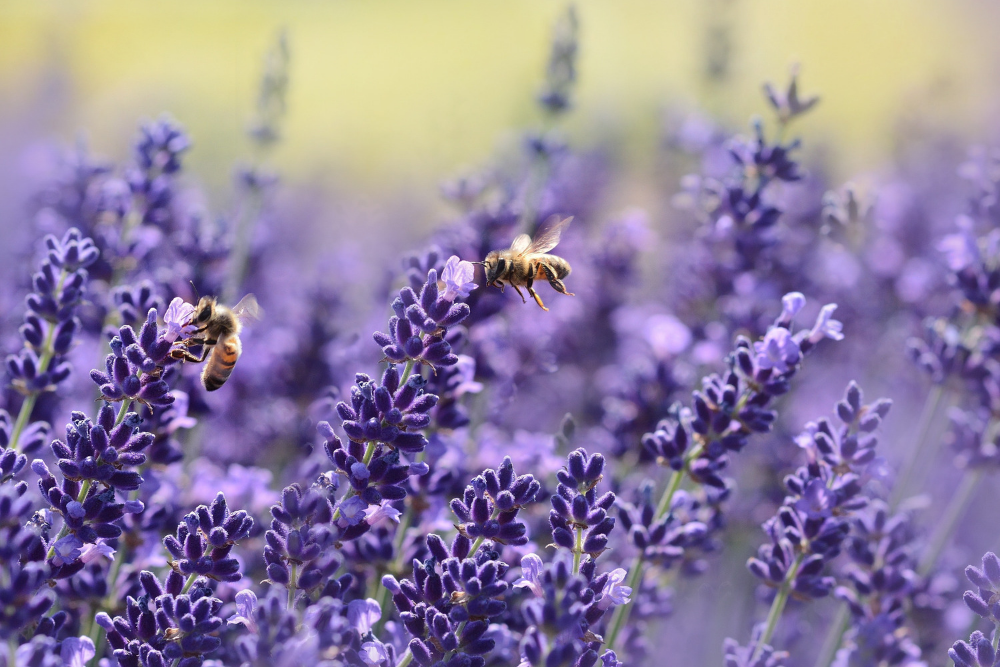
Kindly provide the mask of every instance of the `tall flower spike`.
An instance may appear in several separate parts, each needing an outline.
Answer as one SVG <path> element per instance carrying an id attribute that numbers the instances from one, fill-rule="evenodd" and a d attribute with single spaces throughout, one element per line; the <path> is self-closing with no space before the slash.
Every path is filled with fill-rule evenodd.
<path id="1" fill-rule="evenodd" d="M 91 370 L 91 378 L 99 387 L 104 399 L 111 402 L 126 401 L 137 401 L 151 407 L 161 407 L 171 404 L 175 398 L 170 394 L 170 387 L 162 377 L 164 367 L 177 362 L 170 354 L 174 342 L 168 335 L 170 328 L 161 331 L 157 324 L 157 310 L 150 309 L 138 335 L 131 326 L 122 326 L 110 343 L 112 352 L 105 359 L 105 371 Z"/>
<path id="2" fill-rule="evenodd" d="M 27 296 L 24 323 L 19 330 L 25 345 L 23 350 L 6 358 L 6 367 L 12 383 L 25 397 L 14 431 L 8 435 L 5 445 L 16 451 L 30 452 L 40 447 L 49 424 L 38 423 L 25 429 L 38 396 L 42 393 L 53 390 L 69 376 L 71 368 L 65 357 L 72 347 L 81 324 L 74 312 L 83 299 L 88 274 L 86 268 L 99 259 L 99 252 L 90 239 L 83 236 L 75 227 L 67 231 L 61 240 L 50 235 L 45 238 L 46 256 L 39 270 L 32 278 L 32 292 Z"/>
<path id="3" fill-rule="evenodd" d="M 373 334 L 374 340 L 382 349 L 387 360 L 397 363 L 404 362 L 429 365 L 433 368 L 455 364 L 457 359 L 445 337 L 448 328 L 458 325 L 471 314 L 468 304 L 453 302 L 462 287 L 458 285 L 446 286 L 444 294 L 439 291 L 438 272 L 432 268 L 418 294 L 409 286 L 400 289 L 398 297 L 391 303 L 394 314 L 389 321 L 389 333 L 377 332 Z"/>
<path id="4" fill-rule="evenodd" d="M 604 551 L 608 543 L 608 535 L 615 525 L 615 518 L 608 516 L 608 510 L 614 505 L 615 496 L 611 491 L 597 496 L 596 488 L 603 475 L 605 460 L 601 454 L 588 455 L 584 449 L 577 449 L 569 454 L 566 468 L 557 473 L 559 484 L 556 492 L 550 499 L 552 507 L 549 518 L 554 543 L 573 552 L 578 560 L 583 553 L 595 558 Z"/>
<path id="5" fill-rule="evenodd" d="M 270 582 L 287 588 L 292 601 L 301 592 L 309 593 L 322 586 L 322 594 L 338 597 L 352 580 L 351 574 L 346 574 L 337 579 L 331 578 L 344 561 L 335 547 L 337 542 L 355 539 L 370 528 L 363 519 L 352 523 L 345 521 L 346 526 L 342 528 L 335 524 L 333 507 L 323 488 L 316 485 L 304 491 L 296 484 L 283 489 L 281 503 L 271 507 L 272 522 L 265 536 L 264 557 Z"/>

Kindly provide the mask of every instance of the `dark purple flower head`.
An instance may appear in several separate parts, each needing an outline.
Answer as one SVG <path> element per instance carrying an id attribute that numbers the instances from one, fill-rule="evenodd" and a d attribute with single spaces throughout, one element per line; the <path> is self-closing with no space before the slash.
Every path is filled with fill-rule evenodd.
<path id="1" fill-rule="evenodd" d="M 798 78 L 799 68 L 796 64 L 791 70 L 789 85 L 785 90 L 778 90 L 770 83 L 764 84 L 764 90 L 766 97 L 777 114 L 780 122 L 784 124 L 797 117 L 804 114 L 813 108 L 819 101 L 819 97 L 815 95 L 800 98 L 798 91 Z"/>
<path id="2" fill-rule="evenodd" d="M 90 239 L 82 236 L 80 231 L 74 228 L 66 232 L 61 240 L 49 235 L 45 240 L 47 255 L 39 270 L 32 278 L 32 291 L 26 298 L 27 309 L 19 332 L 25 343 L 25 349 L 6 358 L 8 372 L 15 387 L 29 396 L 52 390 L 70 375 L 70 364 L 63 359 L 70 350 L 81 325 L 74 312 L 83 299 L 88 274 L 85 268 L 98 260 L 99 252 Z"/>
<path id="3" fill-rule="evenodd" d="M 627 531 L 632 544 L 641 551 L 645 559 L 656 563 L 665 569 L 692 556 L 698 548 L 708 551 L 713 549 L 709 526 L 703 519 L 702 504 L 689 494 L 682 492 L 675 493 L 669 512 L 658 518 L 649 487 L 644 490 L 642 502 L 636 505 L 623 503 L 619 515 L 623 528 Z M 692 571 L 698 571 L 701 566 L 692 563 Z M 710 520 L 709 516 L 704 516 L 705 520 Z"/>
<path id="4" fill-rule="evenodd" d="M 216 635 L 225 622 L 219 615 L 223 602 L 214 596 L 205 579 L 194 579 L 192 585 L 186 585 L 184 577 L 175 571 L 170 572 L 162 584 L 152 572 L 142 571 L 139 578 L 143 595 L 137 598 L 131 596 L 127 597 L 125 615 L 112 618 L 104 612 L 97 614 L 97 623 L 107 631 L 107 640 L 114 650 L 114 655 L 121 667 L 170 667 L 174 665 L 200 665 L 206 655 L 218 649 L 223 641 Z"/>
<path id="5" fill-rule="evenodd" d="M 615 525 L 615 519 L 607 514 L 615 501 L 615 494 L 609 491 L 598 497 L 596 487 L 603 474 L 605 460 L 602 454 L 588 455 L 584 449 L 577 449 L 569 454 L 566 468 L 557 473 L 559 484 L 556 492 L 550 499 L 552 508 L 548 517 L 554 543 L 575 553 L 584 553 L 595 559 L 604 551 L 608 543 L 608 535 Z"/>
<path id="6" fill-rule="evenodd" d="M 351 403 L 339 402 L 336 409 L 343 422 L 342 426 L 350 441 L 364 446 L 383 445 L 408 454 L 413 454 L 421 451 L 427 446 L 427 440 L 420 430 L 430 425 L 429 411 L 437 404 L 438 397 L 422 390 L 427 383 L 419 374 L 411 375 L 405 383 L 400 386 L 400 376 L 395 366 L 391 363 L 383 375 L 381 385 L 364 373 L 356 374 L 356 383 L 351 389 Z M 363 455 L 355 457 L 361 461 Z"/>
<path id="7" fill-rule="evenodd" d="M 534 594 L 522 604 L 522 612 L 530 626 L 525 632 L 521 645 L 522 662 L 540 667 L 549 664 L 544 656 L 556 656 L 560 661 L 556 664 L 597 665 L 601 639 L 592 630 L 613 605 L 630 603 L 631 588 L 620 584 L 627 574 L 621 568 L 595 577 L 594 562 L 589 560 L 580 567 L 579 573 L 574 574 L 569 555 L 562 552 L 554 561 L 543 568 L 537 568 L 534 564 L 528 565 L 534 557 L 526 556 L 522 563 L 522 572 L 533 579 L 531 589 Z"/>
<path id="8" fill-rule="evenodd" d="M 170 387 L 162 377 L 164 367 L 177 362 L 171 355 L 173 340 L 168 337 L 169 328 L 161 332 L 157 324 L 157 311 L 150 308 L 138 335 L 131 326 L 122 326 L 110 343 L 112 352 L 105 359 L 105 373 L 95 369 L 91 371 L 91 378 L 99 386 L 104 399 L 111 402 L 128 401 L 137 401 L 146 405 L 162 407 L 171 404 L 175 398 L 170 394 Z"/>
<path id="9" fill-rule="evenodd" d="M 163 117 L 156 121 L 144 123 L 140 128 L 140 136 L 134 147 L 134 155 L 137 166 L 146 173 L 155 173 L 172 174 L 180 170 L 180 155 L 190 147 L 190 141 L 182 129 L 167 117 Z"/>
<path id="10" fill-rule="evenodd" d="M 445 293 L 440 292 L 437 270 L 431 269 L 418 295 L 411 287 L 404 287 L 392 304 L 394 315 L 389 319 L 389 334 L 378 332 L 374 333 L 374 339 L 390 362 L 409 362 L 428 365 L 433 368 L 455 364 L 458 360 L 445 336 L 448 328 L 458 325 L 471 314 L 468 304 L 453 302 L 464 289 L 464 280 L 458 277 L 461 272 L 456 265 L 455 274 L 449 273 L 449 282 L 444 283 Z"/>
<path id="11" fill-rule="evenodd" d="M 1000 622 L 1000 571 L 1000 559 L 992 552 L 987 552 L 982 558 L 982 567 L 967 566 L 965 573 L 968 579 L 979 588 L 979 592 L 967 591 L 964 595 L 964 600 L 967 606 L 978 615 L 995 623 Z"/>
<path id="12" fill-rule="evenodd" d="M 560 15 L 553 29 L 550 55 L 546 70 L 545 83 L 537 98 L 542 108 L 553 115 L 565 112 L 571 108 L 571 95 L 576 79 L 576 61 L 578 53 L 578 20 L 574 6 L 570 5 L 564 13 Z"/>
<path id="13" fill-rule="evenodd" d="M 308 593 L 319 589 L 321 594 L 339 598 L 353 579 L 350 574 L 332 578 L 344 560 L 337 549 L 337 542 L 355 539 L 369 530 L 370 526 L 362 519 L 352 524 L 343 519 L 337 524 L 332 503 L 323 485 L 317 484 L 303 491 L 297 484 L 283 489 L 281 503 L 272 506 L 270 528 L 265 535 L 264 558 L 270 583 L 287 587 L 292 600 L 302 592 Z"/>
<path id="14" fill-rule="evenodd" d="M 971 633 L 969 642 L 957 641 L 948 652 L 949 657 L 956 667 L 997 667 L 1000 663 L 1000 655 L 993 647 L 989 639 L 978 630 Z"/>
<path id="15" fill-rule="evenodd" d="M 509 456 L 505 458 L 496 470 L 488 469 L 474 479 L 465 489 L 462 499 L 453 499 L 449 505 L 459 521 L 459 533 L 465 537 L 473 539 L 488 539 L 500 544 L 523 545 L 528 541 L 526 524 L 516 518 L 522 508 L 534 502 L 541 485 L 531 474 L 517 476 Z"/>
<path id="16" fill-rule="evenodd" d="M 503 580 L 510 566 L 496 558 L 496 553 L 485 546 L 468 558 L 468 541 L 460 536 L 453 545 L 450 554 L 438 536 L 430 535 L 427 539 L 427 546 L 433 557 L 425 562 L 413 560 L 413 578 L 399 581 L 388 575 L 381 581 L 391 594 L 404 626 L 413 637 L 408 645 L 417 663 L 426 667 L 437 664 L 447 655 L 463 660 L 462 664 L 484 664 L 480 656 L 493 651 L 495 640 L 484 637 L 490 620 L 503 614 L 508 606 L 502 599 L 508 593 L 509 585 Z"/>
<path id="17" fill-rule="evenodd" d="M 210 506 L 202 505 L 185 517 L 178 526 L 174 535 L 167 535 L 162 542 L 173 559 L 172 568 L 187 576 L 196 575 L 219 581 L 238 581 L 241 577 L 238 561 L 230 555 L 235 544 L 247 537 L 253 526 L 253 519 L 243 510 L 231 512 L 221 491 Z"/>
<path id="18" fill-rule="evenodd" d="M 95 424 L 81 412 L 72 413 L 72 422 L 66 426 L 66 443 L 56 439 L 51 445 L 53 453 L 58 459 L 57 464 L 65 479 L 77 482 L 88 480 L 126 491 L 137 489 L 143 481 L 136 469 L 147 461 L 144 451 L 153 441 L 154 437 L 152 433 L 140 431 L 138 414 L 133 412 L 123 415 L 119 422 L 116 418 L 116 410 L 106 403 L 99 413 Z"/>

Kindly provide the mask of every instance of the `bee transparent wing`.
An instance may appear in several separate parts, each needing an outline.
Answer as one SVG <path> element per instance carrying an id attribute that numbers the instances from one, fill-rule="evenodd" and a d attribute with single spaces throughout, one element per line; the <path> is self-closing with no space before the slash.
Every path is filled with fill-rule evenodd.
<path id="1" fill-rule="evenodd" d="M 231 309 L 243 324 L 249 324 L 257 321 L 262 317 L 263 312 L 253 294 L 247 294 Z"/>
<path id="2" fill-rule="evenodd" d="M 531 237 L 526 234 L 519 234 L 513 241 L 510 247 L 510 251 L 516 256 L 523 254 L 527 251 L 531 244 Z"/>
<path id="3" fill-rule="evenodd" d="M 546 253 L 555 248 L 559 242 L 562 231 L 572 220 L 572 216 L 559 221 L 558 216 L 554 215 L 547 219 L 545 223 L 541 226 L 526 252 L 532 254 Z"/>

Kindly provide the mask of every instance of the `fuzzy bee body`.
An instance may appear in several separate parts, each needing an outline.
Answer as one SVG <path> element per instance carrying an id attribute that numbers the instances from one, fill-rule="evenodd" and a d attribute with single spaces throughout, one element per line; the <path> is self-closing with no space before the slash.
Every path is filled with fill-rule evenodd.
<path id="1" fill-rule="evenodd" d="M 184 342 L 188 346 L 202 346 L 202 356 L 196 356 L 183 349 L 177 351 L 177 356 L 188 361 L 198 362 L 207 361 L 202 371 L 201 377 L 203 385 L 207 391 L 216 391 L 228 380 L 242 352 L 242 344 L 239 336 L 245 323 L 259 318 L 261 311 L 254 296 L 248 293 L 236 306 L 230 308 L 218 303 L 215 297 L 202 297 L 188 323 L 197 327 L 195 333 Z"/>
<path id="2" fill-rule="evenodd" d="M 237 361 L 242 352 L 242 345 L 238 335 L 234 334 L 224 337 L 214 346 L 202 373 L 202 381 L 206 391 L 214 391 L 221 387 L 230 376 Z"/>
<path id="3" fill-rule="evenodd" d="M 525 303 L 526 301 L 519 288 L 524 286 L 542 310 L 548 310 L 533 287 L 535 282 L 545 280 L 559 293 L 572 296 L 561 280 L 571 273 L 569 261 L 547 252 L 558 244 L 562 229 L 568 225 L 572 218 L 567 218 L 560 221 L 551 217 L 542 227 L 534 239 L 523 233 L 514 239 L 509 249 L 491 251 L 482 263 L 485 269 L 487 286 L 497 286 L 503 291 L 505 284 L 512 285 Z"/>

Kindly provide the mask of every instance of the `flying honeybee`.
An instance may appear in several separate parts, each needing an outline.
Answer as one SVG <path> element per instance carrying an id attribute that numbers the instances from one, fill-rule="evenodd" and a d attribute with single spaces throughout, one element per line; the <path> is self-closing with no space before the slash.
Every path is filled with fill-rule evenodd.
<path id="1" fill-rule="evenodd" d="M 201 375 L 203 385 L 207 391 L 214 391 L 220 388 L 230 376 L 236 363 L 242 352 L 242 346 L 239 336 L 243 325 L 259 319 L 261 310 L 253 294 L 248 294 L 237 304 L 231 308 L 219 304 L 216 298 L 207 296 L 201 298 L 188 323 L 196 327 L 195 332 L 183 343 L 188 346 L 202 346 L 200 358 L 184 349 L 175 350 L 174 355 L 178 358 L 199 363 L 207 359 Z"/>
<path id="2" fill-rule="evenodd" d="M 514 288 L 525 303 L 525 297 L 518 287 L 523 286 L 543 310 L 549 311 L 533 288 L 535 280 L 547 280 L 554 290 L 562 294 L 573 296 L 566 288 L 562 280 L 571 273 L 571 266 L 565 259 L 547 253 L 558 244 L 563 229 L 572 221 L 572 217 L 559 220 L 557 216 L 552 216 L 541 226 L 533 240 L 528 234 L 520 234 L 513 241 L 509 249 L 491 251 L 480 264 L 484 265 L 486 276 L 486 286 L 497 286 L 504 291 L 504 281 Z"/>

